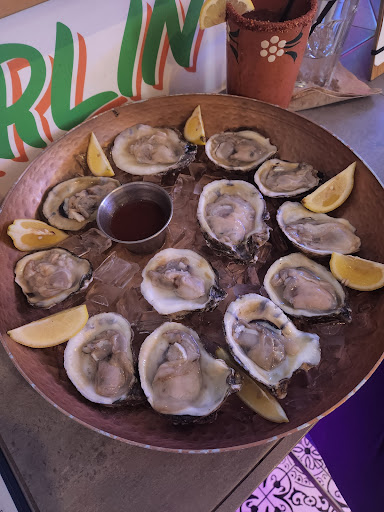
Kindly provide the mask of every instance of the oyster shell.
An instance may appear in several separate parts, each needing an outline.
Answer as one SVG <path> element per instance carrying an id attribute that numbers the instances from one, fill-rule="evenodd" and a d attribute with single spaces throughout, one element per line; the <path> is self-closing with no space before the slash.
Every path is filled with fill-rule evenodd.
<path id="1" fill-rule="evenodd" d="M 84 258 L 80 258 L 65 249 L 57 248 L 53 248 L 47 250 L 39 251 L 26 255 L 17 262 L 15 269 L 15 282 L 20 286 L 28 301 L 31 305 L 48 309 L 63 301 L 72 294 L 87 287 L 92 280 L 92 268 L 90 262 Z"/>
<path id="2" fill-rule="evenodd" d="M 294 163 L 276 159 L 271 159 L 262 164 L 255 174 L 254 181 L 263 195 L 270 197 L 292 197 L 297 196 L 314 188 L 318 185 L 320 180 L 318 176 L 318 172 L 310 165 L 306 163 Z"/>
<path id="3" fill-rule="evenodd" d="M 250 130 L 245 130 L 236 132 L 224 132 L 216 134 L 210 137 L 207 142 L 205 148 L 206 153 L 209 159 L 219 167 L 229 170 L 236 170 L 247 171 L 253 169 L 276 153 L 277 148 L 270 143 L 268 138 L 266 138 L 257 132 Z"/>
<path id="4" fill-rule="evenodd" d="M 190 164 L 195 158 L 197 150 L 197 146 L 182 139 L 180 134 L 177 130 L 169 128 L 155 128 L 148 125 L 141 124 L 137 124 L 123 131 L 116 137 L 111 151 L 113 159 L 118 168 L 130 174 L 137 175 L 149 175 L 163 173 L 175 169 L 180 169 Z"/>
<path id="5" fill-rule="evenodd" d="M 159 327 L 145 339 L 141 347 L 139 355 L 139 370 L 141 386 L 152 408 L 160 413 L 179 417 L 179 421 L 188 421 L 188 417 L 205 417 L 210 415 L 218 409 L 230 393 L 240 388 L 235 378 L 234 371 L 226 365 L 224 361 L 216 359 L 207 352 L 195 331 L 179 323 L 173 322 L 166 322 Z"/>
<path id="6" fill-rule="evenodd" d="M 146 300 L 150 303 L 159 314 L 170 315 L 174 318 L 180 318 L 193 311 L 208 311 L 214 309 L 220 301 L 226 296 L 225 292 L 218 287 L 218 279 L 215 272 L 211 266 L 205 259 L 192 250 L 168 248 L 159 252 L 149 261 L 142 273 L 143 280 L 141 286 L 141 292 Z"/>
<path id="7" fill-rule="evenodd" d="M 257 260 L 257 250 L 269 239 L 269 228 L 263 220 L 268 217 L 265 202 L 259 191 L 253 185 L 241 180 L 218 180 L 210 183 L 204 187 L 199 199 L 197 214 L 198 221 L 203 234 L 208 244 L 213 248 L 243 262 Z"/>
<path id="8" fill-rule="evenodd" d="M 307 370 L 320 363 L 320 348 L 318 335 L 301 331 L 296 328 L 279 307 L 270 300 L 257 294 L 247 294 L 230 303 L 224 316 L 224 326 L 227 343 L 234 358 L 252 377 L 266 386 L 279 398 L 285 398 L 289 380 L 296 371 L 300 369 Z"/>
<path id="9" fill-rule="evenodd" d="M 285 202 L 280 207 L 276 215 L 277 222 L 285 235 L 294 245 L 304 252 L 314 256 L 330 255 L 333 251 L 343 254 L 349 254 L 359 251 L 361 240 L 354 234 L 356 230 L 346 219 L 340 218 L 334 218 L 324 214 L 314 213 L 303 207 L 300 203 L 290 202 Z"/>
<path id="10" fill-rule="evenodd" d="M 90 222 L 96 219 L 97 211 L 98 207 L 105 196 L 121 184 L 113 178 L 84 176 L 70 179 L 58 184 L 52 188 L 43 204 L 43 213 L 49 224 L 63 230 L 76 231 L 81 229 Z"/>
<path id="11" fill-rule="evenodd" d="M 64 367 L 70 380 L 82 395 L 89 400 L 96 403 L 107 405 L 129 400 L 136 380 L 133 362 L 132 347 L 132 333 L 130 323 L 119 314 L 110 312 L 96 315 L 90 318 L 85 326 L 79 333 L 69 340 L 64 352 Z"/>
<path id="12" fill-rule="evenodd" d="M 286 314 L 298 317 L 314 317 L 327 319 L 333 316 L 342 316 L 350 320 L 349 311 L 346 305 L 346 297 L 342 286 L 325 267 L 313 261 L 300 253 L 294 253 L 279 259 L 272 264 L 265 275 L 264 286 L 271 300 L 283 310 Z"/>

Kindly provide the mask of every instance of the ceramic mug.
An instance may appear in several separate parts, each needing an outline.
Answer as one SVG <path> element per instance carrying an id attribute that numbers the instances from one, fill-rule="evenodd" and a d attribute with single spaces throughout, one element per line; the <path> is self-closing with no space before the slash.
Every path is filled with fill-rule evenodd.
<path id="1" fill-rule="evenodd" d="M 254 0 L 255 10 L 242 16 L 236 13 L 231 4 L 227 4 L 227 93 L 257 99 L 286 108 L 289 104 L 306 47 L 312 20 L 316 12 L 317 4 L 316 0 Z"/>

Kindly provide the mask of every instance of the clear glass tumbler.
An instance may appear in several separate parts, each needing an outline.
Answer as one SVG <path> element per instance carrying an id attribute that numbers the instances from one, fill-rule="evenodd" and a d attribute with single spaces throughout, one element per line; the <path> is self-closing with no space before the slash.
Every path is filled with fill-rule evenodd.
<path id="1" fill-rule="evenodd" d="M 325 87 L 330 83 L 333 70 L 341 53 L 342 48 L 356 12 L 359 0 L 319 0 L 317 13 L 314 19 L 304 56 L 296 84 L 299 87 L 304 87 L 310 84 L 318 86 Z"/>

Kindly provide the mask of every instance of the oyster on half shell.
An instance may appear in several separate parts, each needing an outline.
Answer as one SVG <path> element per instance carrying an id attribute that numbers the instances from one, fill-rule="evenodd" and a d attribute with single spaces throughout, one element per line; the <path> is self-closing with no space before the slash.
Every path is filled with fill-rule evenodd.
<path id="1" fill-rule="evenodd" d="M 270 300 L 257 294 L 247 294 L 230 303 L 224 317 L 224 325 L 226 340 L 232 354 L 235 359 L 252 377 L 266 386 L 279 398 L 284 398 L 290 378 L 299 369 L 307 370 L 319 364 L 320 360 L 320 348 L 318 335 L 301 331 L 296 328 L 279 307 Z"/>
<path id="2" fill-rule="evenodd" d="M 132 351 L 132 333 L 130 323 L 119 314 L 110 312 L 96 315 L 90 318 L 85 326 L 79 333 L 69 340 L 64 352 L 64 367 L 70 380 L 84 397 L 93 402 L 106 405 L 130 401 L 134 384 L 137 380 L 135 376 Z"/>
<path id="3" fill-rule="evenodd" d="M 197 150 L 197 146 L 182 139 L 181 134 L 176 130 L 171 128 L 163 127 L 156 128 L 148 125 L 141 124 L 137 124 L 123 131 L 116 137 L 111 151 L 113 159 L 118 168 L 130 174 L 137 175 L 149 175 L 163 173 L 175 169 L 180 169 L 189 165 L 195 158 Z"/>
<path id="4" fill-rule="evenodd" d="M 305 193 L 319 185 L 318 171 L 310 165 L 306 163 L 294 163 L 276 159 L 271 159 L 262 164 L 256 172 L 254 178 L 256 184 L 263 195 L 270 197 L 293 197 Z"/>
<path id="5" fill-rule="evenodd" d="M 253 169 L 276 153 L 277 148 L 269 142 L 269 139 L 264 137 L 257 132 L 250 130 L 243 130 L 236 132 L 224 132 L 213 135 L 208 139 L 205 148 L 206 153 L 209 159 L 218 166 L 227 170 L 234 170 L 247 171 Z"/>
<path id="6" fill-rule="evenodd" d="M 179 323 L 173 322 L 165 322 L 146 338 L 141 347 L 139 357 L 139 370 L 141 385 L 150 405 L 159 413 L 170 415 L 177 421 L 177 416 L 182 422 L 194 421 L 193 418 L 209 416 L 219 408 L 230 393 L 238 390 L 240 386 L 235 378 L 235 372 L 220 359 L 216 359 L 207 352 L 195 331 Z"/>
<path id="7" fill-rule="evenodd" d="M 168 248 L 159 252 L 148 262 L 142 273 L 143 280 L 141 286 L 141 291 L 144 297 L 160 315 L 170 315 L 174 318 L 180 318 L 193 311 L 208 311 L 214 309 L 217 305 L 226 295 L 224 291 L 219 288 L 217 275 L 207 260 L 192 250 Z"/>
<path id="8" fill-rule="evenodd" d="M 264 286 L 271 300 L 283 310 L 286 314 L 298 317 L 325 319 L 339 316 L 350 321 L 350 311 L 346 306 L 346 296 L 342 286 L 325 267 L 313 261 L 300 253 L 294 253 L 283 257 L 274 262 L 268 270 L 264 279 Z"/>
<path id="9" fill-rule="evenodd" d="M 84 176 L 67 180 L 59 184 L 52 188 L 43 204 L 43 213 L 49 224 L 63 230 L 72 231 L 77 231 L 81 229 L 90 222 L 96 219 L 97 210 L 104 197 L 121 184 L 115 179 L 106 177 L 100 177 Z"/>
<path id="10" fill-rule="evenodd" d="M 285 202 L 280 207 L 276 215 L 276 219 L 281 229 L 287 238 L 297 247 L 304 252 L 314 256 L 330 255 L 333 251 L 343 254 L 349 254 L 359 251 L 361 241 L 359 237 L 355 235 L 356 228 L 351 225 L 348 220 L 341 218 L 334 218 L 324 214 L 314 213 L 303 207 L 300 203 L 290 202 Z"/>
<path id="11" fill-rule="evenodd" d="M 265 202 L 259 191 L 253 185 L 241 180 L 218 180 L 210 183 L 204 187 L 199 199 L 197 214 L 198 221 L 203 234 L 208 244 L 213 248 L 228 255 L 228 256 L 243 262 L 257 260 L 257 250 L 269 239 L 269 228 L 264 221 L 268 217 Z"/>
<path id="12" fill-rule="evenodd" d="M 47 250 L 37 251 L 25 256 L 18 261 L 15 268 L 15 282 L 20 286 L 28 301 L 31 305 L 48 309 L 63 301 L 72 294 L 87 287 L 92 280 L 92 268 L 90 263 L 87 259 L 81 258 L 62 248 L 53 248 Z"/>

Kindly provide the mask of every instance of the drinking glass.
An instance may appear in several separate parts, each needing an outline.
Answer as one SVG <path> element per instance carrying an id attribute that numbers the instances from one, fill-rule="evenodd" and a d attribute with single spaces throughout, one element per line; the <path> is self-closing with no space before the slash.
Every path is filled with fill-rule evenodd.
<path id="1" fill-rule="evenodd" d="M 333 70 L 341 53 L 342 48 L 356 12 L 359 0 L 319 0 L 315 21 L 312 26 L 306 49 L 300 70 L 296 86 L 303 87 L 312 84 L 323 87 L 330 84 Z"/>

